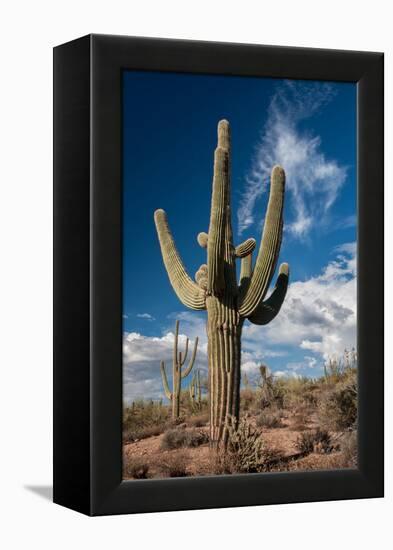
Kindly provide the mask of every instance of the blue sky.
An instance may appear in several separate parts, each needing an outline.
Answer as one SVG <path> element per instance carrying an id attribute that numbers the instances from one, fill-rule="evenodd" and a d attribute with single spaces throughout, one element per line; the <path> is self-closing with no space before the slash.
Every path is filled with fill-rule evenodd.
<path id="1" fill-rule="evenodd" d="M 123 282 L 124 302 L 124 397 L 127 401 L 136 397 L 158 397 L 162 395 L 159 367 L 160 358 L 166 359 L 169 368 L 175 318 L 181 319 L 180 332 L 193 338 L 197 335 L 202 339 L 198 359 L 201 370 L 206 370 L 204 315 L 187 309 L 180 303 L 170 285 L 162 261 L 153 219 L 154 209 L 165 209 L 180 253 L 191 277 L 206 260 L 206 251 L 199 247 L 196 240 L 197 233 L 208 230 L 210 208 L 212 171 L 217 122 L 224 117 L 230 121 L 232 135 L 232 213 L 235 241 L 239 242 L 253 235 L 259 243 L 268 194 L 269 171 L 276 162 L 282 164 L 287 174 L 284 235 L 279 262 L 288 261 L 291 269 L 291 282 L 286 301 L 278 317 L 267 327 L 244 326 L 242 369 L 252 379 L 256 376 L 258 364 L 264 361 L 277 376 L 320 376 L 324 359 L 356 344 L 356 88 L 354 84 L 289 81 L 259 78 L 125 71 L 123 78 L 123 151 L 124 204 Z"/>

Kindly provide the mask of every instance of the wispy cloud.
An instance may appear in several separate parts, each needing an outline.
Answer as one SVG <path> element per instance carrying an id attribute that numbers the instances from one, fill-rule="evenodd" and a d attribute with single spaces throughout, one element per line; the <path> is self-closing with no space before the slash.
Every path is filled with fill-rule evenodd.
<path id="1" fill-rule="evenodd" d="M 290 202 L 290 218 L 285 228 L 296 238 L 305 239 L 317 220 L 319 225 L 334 203 L 346 178 L 347 168 L 333 159 L 327 159 L 321 148 L 321 136 L 310 134 L 301 128 L 301 124 L 304 120 L 313 116 L 323 108 L 335 95 L 334 88 L 329 84 L 286 81 L 277 88 L 277 90 L 270 103 L 267 121 L 263 129 L 250 170 L 246 178 L 245 189 L 238 212 L 238 229 L 240 234 L 254 223 L 254 212 L 257 201 L 266 191 L 272 167 L 276 164 L 282 165 L 285 170 L 287 179 L 287 196 Z"/>
<path id="2" fill-rule="evenodd" d="M 149 321 L 153 321 L 156 319 L 153 316 L 148 313 L 137 313 L 136 316 L 137 317 L 141 319 L 144 319 Z"/>

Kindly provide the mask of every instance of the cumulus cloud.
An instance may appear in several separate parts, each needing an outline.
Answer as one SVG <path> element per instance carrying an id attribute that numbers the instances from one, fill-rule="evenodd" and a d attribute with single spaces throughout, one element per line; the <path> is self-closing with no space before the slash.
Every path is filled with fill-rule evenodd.
<path id="1" fill-rule="evenodd" d="M 163 359 L 166 364 L 168 380 L 171 382 L 171 371 L 174 337 L 174 333 L 170 331 L 159 337 L 148 337 L 136 332 L 123 333 L 123 393 L 125 403 L 139 398 L 152 399 L 163 398 L 164 394 L 162 386 L 160 371 L 160 363 Z M 199 368 L 204 374 L 207 370 L 207 356 L 206 351 L 198 346 L 198 352 L 195 367 Z M 179 351 L 181 351 L 184 347 L 186 337 L 183 333 L 179 335 Z M 193 346 L 193 340 L 189 343 Z"/>
<path id="2" fill-rule="evenodd" d="M 269 324 L 264 327 L 248 324 L 243 329 L 243 339 L 245 346 L 266 340 L 272 348 L 279 347 L 293 346 L 298 349 L 311 351 L 316 354 L 322 359 L 342 354 L 345 350 L 356 346 L 356 243 L 346 243 L 335 249 L 337 256 L 323 269 L 320 274 L 305 281 L 295 281 L 289 285 L 286 299 L 278 316 Z M 309 357 L 309 367 L 317 364 Z"/>
<path id="3" fill-rule="evenodd" d="M 259 366 L 263 363 L 277 366 L 271 369 L 274 375 L 296 377 L 306 374 L 314 376 L 317 370 L 328 357 L 341 355 L 346 350 L 356 346 L 356 243 L 344 243 L 334 249 L 334 257 L 319 274 L 305 281 L 295 281 L 290 284 L 287 295 L 279 315 L 267 326 L 258 326 L 246 322 L 243 329 L 241 367 L 242 372 L 247 374 L 250 381 L 256 381 L 259 376 Z M 180 322 L 179 349 L 183 348 L 187 334 L 192 347 L 195 336 L 199 337 L 196 365 L 205 376 L 207 371 L 206 313 L 200 314 L 195 312 L 181 311 L 170 314 L 162 336 L 152 337 L 135 332 L 123 333 L 124 398 L 126 402 L 139 398 L 164 398 L 159 368 L 161 359 L 166 362 L 168 377 L 170 381 L 174 337 L 173 326 L 177 318 Z"/>
<path id="4" fill-rule="evenodd" d="M 301 124 L 304 120 L 313 116 L 325 106 L 334 97 L 334 89 L 329 83 L 312 83 L 288 81 L 279 86 L 270 103 L 267 120 L 255 153 L 251 168 L 246 178 L 245 190 L 237 214 L 239 235 L 254 223 L 254 212 L 257 201 L 266 191 L 272 167 L 276 164 L 282 165 L 286 171 L 287 181 L 286 187 L 290 208 L 290 218 L 284 229 L 300 240 L 306 238 L 317 220 L 320 225 L 335 201 L 347 175 L 347 168 L 339 164 L 336 160 L 327 158 L 321 149 L 321 137 L 309 133 L 302 129 Z M 349 218 L 347 223 L 354 223 Z"/>
<path id="5" fill-rule="evenodd" d="M 141 319 L 146 319 L 144 320 L 152 321 L 156 319 L 151 315 L 148 313 L 137 313 L 136 316 L 137 317 Z"/>

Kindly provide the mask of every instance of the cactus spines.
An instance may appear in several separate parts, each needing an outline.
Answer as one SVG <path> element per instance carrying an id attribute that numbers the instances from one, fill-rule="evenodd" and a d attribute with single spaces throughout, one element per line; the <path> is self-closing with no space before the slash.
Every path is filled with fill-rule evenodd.
<path id="1" fill-rule="evenodd" d="M 192 354 L 187 367 L 183 370 L 184 365 L 186 361 L 188 353 L 189 341 L 188 337 L 186 340 L 184 353 L 178 350 L 179 321 L 176 319 L 175 329 L 172 368 L 172 383 L 173 389 L 171 392 L 168 382 L 164 361 L 161 361 L 160 368 L 165 395 L 172 404 L 172 418 L 175 419 L 179 417 L 180 409 L 181 381 L 189 375 L 194 365 L 198 344 L 198 337 L 196 337 Z"/>
<path id="2" fill-rule="evenodd" d="M 255 324 L 267 324 L 278 314 L 288 287 L 289 269 L 287 264 L 281 264 L 275 288 L 269 298 L 265 299 L 276 266 L 282 239 L 285 172 L 279 165 L 272 169 L 269 199 L 262 237 L 254 268 L 252 258 L 256 243 L 254 239 L 249 239 L 234 247 L 231 220 L 230 181 L 230 129 L 228 121 L 222 119 L 218 125 L 218 143 L 215 149 L 210 220 L 208 233 L 202 232 L 197 237 L 199 245 L 207 250 L 207 263 L 202 265 L 195 275 L 195 283 L 188 275 L 178 253 L 163 210 L 155 211 L 155 220 L 163 258 L 171 284 L 184 305 L 197 310 L 207 309 L 207 322 L 209 382 L 210 439 L 214 446 L 227 443 L 229 418 L 239 420 L 239 410 L 241 337 L 243 323 L 246 319 Z M 236 258 L 241 258 L 241 269 L 239 285 L 236 279 Z"/>

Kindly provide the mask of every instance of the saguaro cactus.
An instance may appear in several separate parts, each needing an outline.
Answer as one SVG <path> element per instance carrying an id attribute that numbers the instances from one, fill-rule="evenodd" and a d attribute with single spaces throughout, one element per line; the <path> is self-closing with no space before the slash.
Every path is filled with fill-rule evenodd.
<path id="1" fill-rule="evenodd" d="M 160 209 L 155 212 L 155 221 L 164 262 L 172 287 L 183 304 L 194 310 L 207 310 L 208 361 L 209 371 L 210 437 L 214 446 L 221 442 L 226 443 L 229 417 L 239 418 L 241 339 L 242 328 L 245 318 L 254 324 L 263 325 L 269 323 L 278 313 L 285 297 L 289 274 L 288 264 L 281 264 L 275 288 L 269 298 L 265 299 L 276 265 L 282 237 L 285 178 L 284 170 L 279 166 L 272 168 L 270 194 L 260 247 L 254 268 L 252 264 L 252 254 L 256 244 L 255 239 L 248 239 L 235 247 L 233 243 L 230 196 L 230 130 L 228 121 L 223 120 L 218 123 L 218 144 L 215 150 L 213 184 L 209 230 L 198 235 L 197 239 L 200 246 L 207 249 L 207 264 L 202 264 L 196 273 L 194 282 L 187 273 L 175 245 L 174 240 L 168 225 L 166 213 Z M 235 258 L 241 258 L 241 268 L 239 284 L 236 279 Z"/>
<path id="2" fill-rule="evenodd" d="M 172 418 L 175 419 L 179 417 L 180 409 L 181 381 L 189 375 L 192 370 L 195 360 L 198 343 L 198 337 L 196 337 L 192 354 L 188 366 L 183 370 L 184 365 L 188 354 L 189 340 L 187 337 L 186 341 L 184 354 L 178 351 L 179 320 L 176 320 L 173 352 L 172 373 L 172 381 L 173 391 L 170 390 L 166 373 L 164 361 L 161 361 L 160 368 L 165 395 L 172 402 Z"/>
<path id="3" fill-rule="evenodd" d="M 200 373 L 199 368 L 195 373 L 195 371 L 189 386 L 189 392 L 191 403 L 193 407 L 195 406 L 199 409 L 201 409 L 202 401 L 201 383 L 200 378 Z"/>
<path id="4" fill-rule="evenodd" d="M 266 384 L 267 383 L 268 375 L 268 370 L 267 366 L 262 364 L 259 368 L 261 376 L 262 382 L 262 386 Z"/>

